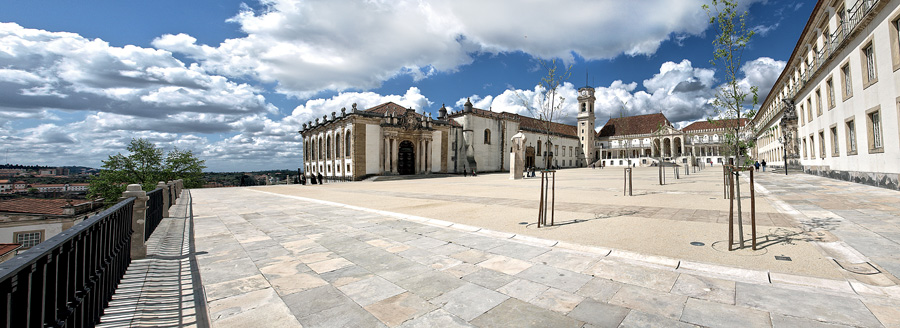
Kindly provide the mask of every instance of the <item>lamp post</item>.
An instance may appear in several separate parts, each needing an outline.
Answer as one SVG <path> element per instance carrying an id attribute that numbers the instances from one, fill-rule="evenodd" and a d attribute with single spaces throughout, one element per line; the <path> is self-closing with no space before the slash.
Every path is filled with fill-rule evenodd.
<path id="1" fill-rule="evenodd" d="M 788 143 L 790 140 L 791 135 L 788 129 L 788 124 L 783 121 L 781 123 L 782 133 L 783 155 L 783 159 L 785 171 L 785 175 L 788 175 L 788 167 L 787 169 L 788 164 L 787 151 Z"/>
<path id="2" fill-rule="evenodd" d="M 793 99 L 783 99 L 784 106 L 781 120 L 779 124 L 782 131 L 782 141 L 784 153 L 783 159 L 786 176 L 788 173 L 788 161 L 787 150 L 792 139 L 791 132 L 790 133 L 791 122 L 797 121 L 797 117 L 795 109 L 795 105 Z"/>

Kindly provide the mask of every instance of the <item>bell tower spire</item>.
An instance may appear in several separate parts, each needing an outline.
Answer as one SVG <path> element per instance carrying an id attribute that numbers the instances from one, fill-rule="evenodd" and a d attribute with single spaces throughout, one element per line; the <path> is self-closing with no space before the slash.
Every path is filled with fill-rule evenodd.
<path id="1" fill-rule="evenodd" d="M 596 99 L 594 95 L 595 89 L 587 85 L 578 90 L 578 113 L 577 117 L 578 123 L 577 129 L 582 153 L 578 155 L 582 166 L 586 166 L 597 160 L 594 155 L 594 145 L 595 133 L 594 126 L 595 122 L 594 105 Z M 588 77 L 586 71 L 586 83 Z"/>

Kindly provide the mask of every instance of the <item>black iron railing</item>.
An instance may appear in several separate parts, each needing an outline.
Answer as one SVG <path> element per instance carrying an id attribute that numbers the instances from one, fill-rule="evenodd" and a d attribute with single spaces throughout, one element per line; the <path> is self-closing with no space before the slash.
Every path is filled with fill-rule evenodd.
<path id="1" fill-rule="evenodd" d="M 83 221 L 55 236 L 33 247 L 22 254 L 0 265 L 0 327 L 73 327 L 94 326 L 102 315 L 131 261 L 130 255 L 134 198 L 128 198 L 106 210 Z"/>
<path id="2" fill-rule="evenodd" d="M 146 194 L 149 198 L 147 205 L 145 225 L 144 241 L 148 240 L 151 235 L 162 220 L 163 218 L 163 209 L 164 205 L 163 192 L 163 188 L 158 188 Z"/>

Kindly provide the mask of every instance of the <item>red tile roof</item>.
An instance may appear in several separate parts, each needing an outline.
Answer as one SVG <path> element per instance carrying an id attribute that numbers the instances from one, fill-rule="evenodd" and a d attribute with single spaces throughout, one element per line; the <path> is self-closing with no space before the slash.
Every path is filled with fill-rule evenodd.
<path id="1" fill-rule="evenodd" d="M 535 119 L 530 117 L 508 112 L 495 112 L 476 108 L 472 108 L 472 113 L 480 116 L 498 119 L 502 119 L 519 121 L 519 128 L 524 130 L 541 133 L 545 132 L 546 126 L 541 120 Z M 551 133 L 570 137 L 577 138 L 577 128 L 576 126 L 559 123 L 552 123 L 550 126 Z M 456 117 L 464 115 L 469 112 L 461 111 L 449 116 Z"/>
<path id="2" fill-rule="evenodd" d="M 649 134 L 657 131 L 659 127 L 671 125 L 671 122 L 661 113 L 650 114 L 616 118 L 611 118 L 601 129 L 596 136 L 600 137 L 604 137 L 643 134 Z"/>
<path id="3" fill-rule="evenodd" d="M 71 200 L 75 206 L 91 202 L 90 201 L 80 200 L 56 199 L 42 199 L 20 198 L 0 201 L 0 212 L 26 213 L 35 214 L 63 215 L 63 207 Z"/>
<path id="4" fill-rule="evenodd" d="M 405 114 L 409 110 L 404 107 L 393 102 L 388 102 L 370 108 L 363 111 L 370 113 L 374 113 L 384 115 L 386 112 L 390 117 L 390 114 L 394 114 L 394 116 L 398 117 Z M 423 115 L 413 112 L 417 117 L 421 117 Z"/>
<path id="5" fill-rule="evenodd" d="M 731 119 L 727 120 L 717 120 L 710 122 L 706 120 L 694 122 L 687 126 L 682 129 L 682 131 L 710 130 L 717 129 L 721 129 L 727 126 L 733 126 L 735 119 Z M 745 118 L 739 118 L 740 126 L 745 126 L 749 120 Z"/>
<path id="6" fill-rule="evenodd" d="M 0 256 L 6 255 L 8 253 L 16 250 L 20 248 L 22 244 L 14 243 L 0 243 Z"/>

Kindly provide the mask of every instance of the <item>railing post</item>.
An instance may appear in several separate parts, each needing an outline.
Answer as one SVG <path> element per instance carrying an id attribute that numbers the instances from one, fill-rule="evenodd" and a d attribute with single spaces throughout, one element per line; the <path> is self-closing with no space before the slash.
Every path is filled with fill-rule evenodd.
<path id="1" fill-rule="evenodd" d="M 176 188 L 177 196 L 180 196 L 181 192 L 183 189 L 183 179 L 174 180 L 176 181 Z"/>
<path id="2" fill-rule="evenodd" d="M 157 185 L 157 188 L 161 188 L 162 194 L 163 203 L 162 212 L 162 217 L 164 218 L 168 218 L 169 216 L 169 207 L 171 206 L 169 198 L 169 190 L 167 186 L 164 182 L 160 181 Z"/>
<path id="3" fill-rule="evenodd" d="M 132 216 L 132 227 L 131 248 L 130 252 L 132 260 L 142 259 L 146 257 L 146 246 L 144 237 L 147 205 L 149 198 L 141 188 L 141 184 L 129 184 L 123 195 L 124 198 L 135 197 Z"/>
<path id="4" fill-rule="evenodd" d="M 176 189 L 175 182 L 171 180 L 167 181 L 167 185 L 169 188 L 170 193 L 170 197 L 171 203 L 170 201 L 170 206 L 175 204 L 178 196 L 178 192 L 177 194 Z"/>

